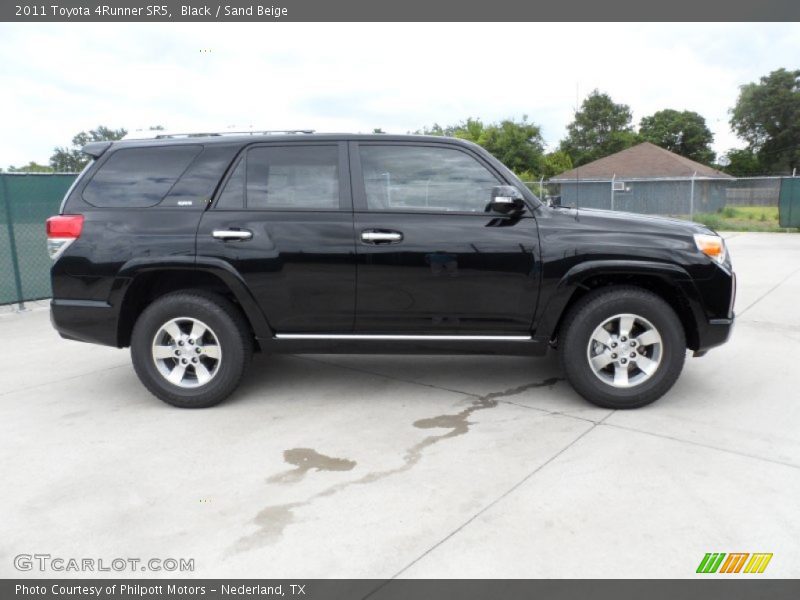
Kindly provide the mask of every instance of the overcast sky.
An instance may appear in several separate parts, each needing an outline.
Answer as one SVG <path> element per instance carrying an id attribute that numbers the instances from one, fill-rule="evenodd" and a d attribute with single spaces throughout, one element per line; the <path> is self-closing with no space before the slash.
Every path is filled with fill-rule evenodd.
<path id="1" fill-rule="evenodd" d="M 101 124 L 131 130 L 159 124 L 171 129 L 203 130 L 232 126 L 274 129 L 311 128 L 321 131 L 369 132 L 376 126 L 392 133 L 406 133 L 434 123 L 450 124 L 471 116 L 490 121 L 525 115 L 542 126 L 545 140 L 552 149 L 563 136 L 578 101 L 596 87 L 631 107 L 635 121 L 662 108 L 689 109 L 703 114 L 714 134 L 717 153 L 743 144 L 730 132 L 728 111 L 737 98 L 738 87 L 780 67 L 800 68 L 800 24 L 312 24 L 290 23 L 240 24 L 2 24 L 0 33 L 0 166 L 47 162 L 54 146 L 67 145 L 75 133 Z"/>

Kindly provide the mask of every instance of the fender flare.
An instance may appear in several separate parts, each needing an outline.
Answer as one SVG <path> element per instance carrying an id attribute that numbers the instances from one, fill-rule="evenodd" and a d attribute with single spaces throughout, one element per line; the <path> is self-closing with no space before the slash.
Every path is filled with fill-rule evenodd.
<path id="1" fill-rule="evenodd" d="M 703 322 L 704 315 L 698 291 L 689 273 L 682 267 L 677 264 L 652 261 L 628 260 L 591 260 L 574 265 L 561 278 L 545 301 L 541 302 L 534 319 L 533 330 L 535 338 L 549 341 L 554 334 L 567 305 L 575 292 L 587 279 L 599 275 L 644 275 L 658 278 L 677 290 L 690 307 L 696 327 Z"/>
<path id="2" fill-rule="evenodd" d="M 140 257 L 129 260 L 120 269 L 113 284 L 109 300 L 111 305 L 120 310 L 131 285 L 138 276 L 147 273 L 175 270 L 192 270 L 204 272 L 216 277 L 229 289 L 241 307 L 257 338 L 273 338 L 273 332 L 265 315 L 239 272 L 228 262 L 219 258 L 199 256 L 176 256 L 167 258 L 161 257 Z"/>

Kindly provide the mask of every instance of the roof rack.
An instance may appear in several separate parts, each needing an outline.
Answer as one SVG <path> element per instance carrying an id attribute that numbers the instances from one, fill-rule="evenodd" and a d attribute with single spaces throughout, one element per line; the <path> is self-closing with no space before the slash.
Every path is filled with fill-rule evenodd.
<path id="1" fill-rule="evenodd" d="M 200 137 L 234 135 L 269 135 L 292 134 L 312 134 L 316 131 L 312 129 L 267 130 L 248 129 L 244 130 L 237 130 L 228 129 L 224 130 L 214 131 L 209 130 L 203 131 L 192 131 L 144 130 L 139 130 L 130 132 L 121 139 L 126 140 L 149 139 L 162 139 L 184 137 Z"/>

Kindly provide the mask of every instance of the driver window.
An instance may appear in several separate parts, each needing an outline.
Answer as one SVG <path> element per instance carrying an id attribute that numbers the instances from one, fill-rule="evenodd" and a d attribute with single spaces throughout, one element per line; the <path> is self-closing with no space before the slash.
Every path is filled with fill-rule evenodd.
<path id="1" fill-rule="evenodd" d="M 359 149 L 368 209 L 381 211 L 484 212 L 490 197 L 492 188 L 500 183 L 499 179 L 473 157 L 462 151 L 452 148 L 425 146 L 385 146 L 361 145 Z"/>

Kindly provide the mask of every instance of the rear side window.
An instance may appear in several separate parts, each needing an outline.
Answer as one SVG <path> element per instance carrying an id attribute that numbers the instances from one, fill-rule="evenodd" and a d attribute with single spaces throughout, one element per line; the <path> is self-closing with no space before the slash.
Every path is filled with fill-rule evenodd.
<path id="1" fill-rule="evenodd" d="M 83 199 L 93 206 L 106 208 L 125 207 L 149 207 L 160 203 L 202 149 L 200 145 L 181 145 L 156 147 L 123 149 L 115 152 L 100 167 L 89 182 L 83 192 Z"/>
<path id="2" fill-rule="evenodd" d="M 246 187 L 247 209 L 264 209 L 293 210 L 301 209 L 334 210 L 339 209 L 339 177 L 338 146 L 305 146 L 257 147 L 249 150 L 246 159 Z"/>

